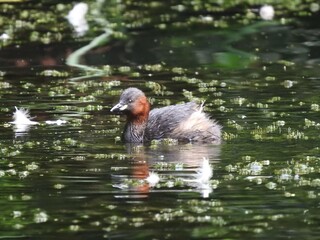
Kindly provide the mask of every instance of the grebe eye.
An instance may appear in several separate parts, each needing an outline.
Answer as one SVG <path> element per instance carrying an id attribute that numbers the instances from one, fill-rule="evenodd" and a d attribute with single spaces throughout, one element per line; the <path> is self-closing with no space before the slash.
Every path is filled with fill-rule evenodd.
<path id="1" fill-rule="evenodd" d="M 128 102 L 131 103 L 134 101 L 131 99 L 130 98 Z"/>

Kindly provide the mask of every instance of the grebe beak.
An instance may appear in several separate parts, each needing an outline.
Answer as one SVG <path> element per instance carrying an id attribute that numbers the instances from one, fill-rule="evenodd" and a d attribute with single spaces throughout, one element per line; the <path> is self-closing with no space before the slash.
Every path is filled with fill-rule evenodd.
<path id="1" fill-rule="evenodd" d="M 125 111 L 123 110 L 127 109 L 128 105 L 126 104 L 119 103 L 117 104 L 113 107 L 112 107 L 110 111 L 112 112 L 119 111 Z"/>

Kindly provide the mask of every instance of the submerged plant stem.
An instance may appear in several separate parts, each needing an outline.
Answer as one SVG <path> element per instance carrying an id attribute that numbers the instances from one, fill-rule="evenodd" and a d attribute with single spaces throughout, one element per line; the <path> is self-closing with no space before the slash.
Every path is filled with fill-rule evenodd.
<path id="1" fill-rule="evenodd" d="M 108 29 L 107 28 L 106 32 L 100 35 L 95 38 L 88 44 L 75 51 L 67 57 L 66 64 L 70 66 L 78 68 L 86 71 L 90 71 L 94 73 L 93 74 L 88 76 L 73 78 L 70 80 L 77 80 L 89 77 L 106 75 L 106 72 L 100 69 L 81 64 L 80 63 L 80 58 L 89 51 L 94 48 L 103 44 L 104 44 L 110 40 L 110 36 L 113 32 L 112 30 Z"/>

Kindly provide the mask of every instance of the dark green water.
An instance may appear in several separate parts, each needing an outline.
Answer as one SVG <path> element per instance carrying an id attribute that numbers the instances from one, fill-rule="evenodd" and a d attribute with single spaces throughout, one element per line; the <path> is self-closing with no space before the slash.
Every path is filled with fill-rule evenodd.
<path id="1" fill-rule="evenodd" d="M 277 22 L 265 24 L 258 20 L 246 26 L 234 26 L 224 29 L 201 28 L 171 29 L 161 31 L 148 28 L 134 31 L 127 40 L 112 40 L 107 47 L 101 47 L 85 55 L 81 62 L 93 66 L 109 65 L 112 71 L 108 77 L 90 77 L 90 73 L 64 66 L 67 54 L 87 43 L 79 41 L 49 44 L 13 42 L 0 48 L 1 75 L 0 80 L 0 239 L 264 239 L 319 239 L 320 155 L 319 91 L 320 87 L 319 66 L 320 62 L 319 47 L 320 28 L 312 23 L 319 20 L 311 17 L 290 25 Z M 130 146 L 119 141 L 124 123 L 123 117 L 110 114 L 110 109 L 117 101 L 122 89 L 133 86 L 143 89 L 154 105 L 158 107 L 198 98 L 206 100 L 206 111 L 222 125 L 224 141 L 221 145 L 173 144 Z M 11 123 L 15 106 L 29 109 L 32 120 L 41 123 L 19 133 Z M 205 185 L 192 182 L 205 157 L 214 169 L 210 184 Z M 151 171 L 160 175 L 160 182 L 152 187 L 145 179 Z M 67 121 L 61 125 L 48 125 L 45 121 L 60 119 Z M 59 76 L 51 76 L 52 70 L 59 71 Z M 86 79 L 75 80 L 73 78 L 86 75 Z"/>

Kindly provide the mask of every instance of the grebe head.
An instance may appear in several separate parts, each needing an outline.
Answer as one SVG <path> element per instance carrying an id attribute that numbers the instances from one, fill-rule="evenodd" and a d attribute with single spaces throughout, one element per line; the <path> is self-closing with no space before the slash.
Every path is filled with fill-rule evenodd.
<path id="1" fill-rule="evenodd" d="M 139 117 L 143 117 L 147 118 L 148 115 L 150 110 L 150 105 L 144 93 L 140 90 L 136 88 L 128 88 L 121 94 L 120 98 L 119 103 L 114 106 L 110 111 L 113 112 L 122 112 L 128 116 L 134 118 Z"/>

